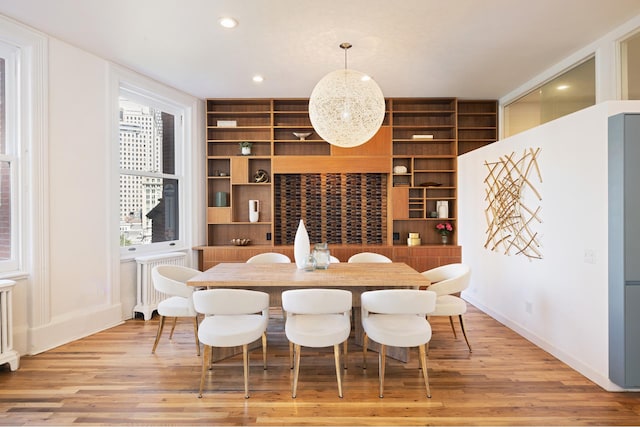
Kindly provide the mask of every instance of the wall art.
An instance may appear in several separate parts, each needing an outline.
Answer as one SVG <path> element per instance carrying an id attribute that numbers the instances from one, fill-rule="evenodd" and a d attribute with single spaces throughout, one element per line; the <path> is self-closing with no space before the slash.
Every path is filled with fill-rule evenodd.
<path id="1" fill-rule="evenodd" d="M 542 196 L 536 187 L 542 183 L 542 178 L 538 164 L 538 158 L 541 148 L 527 148 L 520 157 L 514 153 L 500 157 L 498 161 L 484 163 L 488 171 L 485 181 L 487 207 L 485 213 L 487 223 L 485 247 L 492 251 L 500 251 L 507 255 L 523 255 L 531 259 L 543 259 L 540 241 L 539 226 L 542 222 L 541 213 L 541 204 Z"/>

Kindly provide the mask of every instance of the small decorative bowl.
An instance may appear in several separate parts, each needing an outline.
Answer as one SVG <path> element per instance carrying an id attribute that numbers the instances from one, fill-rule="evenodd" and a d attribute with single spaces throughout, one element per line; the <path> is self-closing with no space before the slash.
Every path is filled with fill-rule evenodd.
<path id="1" fill-rule="evenodd" d="M 249 239 L 233 238 L 235 239 L 231 239 L 231 243 L 236 246 L 245 246 L 249 244 L 251 240 Z"/>
<path id="2" fill-rule="evenodd" d="M 299 138 L 300 141 L 303 141 L 313 133 L 311 132 L 293 132 L 293 135 Z"/>

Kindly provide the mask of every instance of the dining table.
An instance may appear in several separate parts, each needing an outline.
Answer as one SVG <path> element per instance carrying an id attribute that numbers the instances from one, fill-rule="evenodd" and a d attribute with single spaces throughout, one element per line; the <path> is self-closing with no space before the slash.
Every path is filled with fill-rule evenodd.
<path id="1" fill-rule="evenodd" d="M 187 285 L 202 288 L 239 288 L 263 291 L 270 294 L 270 307 L 281 307 L 281 293 L 288 289 L 317 288 L 339 288 L 351 291 L 353 296 L 352 324 L 355 344 L 362 345 L 364 333 L 361 325 L 360 296 L 363 292 L 376 289 L 407 288 L 415 289 L 428 287 L 431 283 L 426 277 L 403 262 L 379 263 L 331 263 L 327 269 L 314 269 L 310 271 L 299 269 L 295 263 L 239 263 L 220 263 L 188 280 Z M 409 354 L 406 348 L 389 348 L 387 356 L 408 362 Z M 217 360 L 235 354 L 237 350 L 217 349 L 213 357 Z M 369 341 L 369 348 L 377 351 L 377 344 Z"/>

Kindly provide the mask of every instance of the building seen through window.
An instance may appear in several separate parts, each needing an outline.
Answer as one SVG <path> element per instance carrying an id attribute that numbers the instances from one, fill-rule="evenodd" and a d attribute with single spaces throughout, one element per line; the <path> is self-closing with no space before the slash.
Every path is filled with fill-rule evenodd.
<path id="1" fill-rule="evenodd" d="M 11 190 L 11 166 L 12 162 L 9 156 L 9 152 L 6 134 L 6 120 L 5 79 L 5 63 L 4 58 L 0 58 L 0 260 L 7 260 L 11 259 L 12 245 L 12 237 L 11 233 L 12 225 L 12 216 L 11 205 L 12 201 Z"/>
<path id="2" fill-rule="evenodd" d="M 135 246 L 177 240 L 179 236 L 179 179 L 176 175 L 175 164 L 175 116 L 152 107 L 121 97 L 119 102 L 120 108 L 120 247 Z"/>

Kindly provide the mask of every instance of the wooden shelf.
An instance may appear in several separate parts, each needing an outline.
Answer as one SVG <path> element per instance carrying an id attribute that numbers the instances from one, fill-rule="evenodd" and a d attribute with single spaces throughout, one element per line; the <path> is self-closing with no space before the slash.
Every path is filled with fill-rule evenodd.
<path id="1" fill-rule="evenodd" d="M 494 100 L 458 100 L 458 128 L 457 132 L 458 142 L 458 154 L 463 154 L 497 141 L 498 137 L 498 103 Z"/>
<path id="2" fill-rule="evenodd" d="M 394 98 L 386 100 L 385 118 L 380 132 L 367 144 L 349 150 L 330 145 L 316 134 L 308 116 L 308 99 L 206 99 L 206 118 L 207 245 L 225 247 L 231 238 L 249 238 L 255 247 L 273 247 L 281 227 L 275 223 L 274 174 L 387 173 L 388 210 L 387 235 L 383 238 L 387 244 L 396 246 L 405 241 L 409 232 L 419 232 L 424 245 L 440 244 L 434 221 L 449 221 L 455 224 L 457 216 L 457 155 L 497 140 L 497 100 L 459 100 L 455 98 Z M 438 200 L 449 201 L 450 218 L 440 219 L 430 217 Z M 261 201 L 260 221 L 256 223 L 248 222 L 248 199 Z M 269 183 L 255 183 L 252 178 L 258 169 L 266 170 L 270 177 Z M 239 145 L 241 141 L 253 142 L 251 156 L 241 156 Z M 228 206 L 216 207 L 215 198 L 218 192 L 227 192 Z M 293 132 L 312 132 L 304 141 L 294 137 Z M 406 173 L 393 173 L 393 167 L 402 165 L 408 169 Z M 219 126 L 219 121 L 226 121 L 236 126 Z M 414 138 L 414 135 L 433 135 L 433 138 Z M 442 184 L 438 186 L 420 186 L 431 182 Z M 455 245 L 455 231 L 450 240 Z"/>

